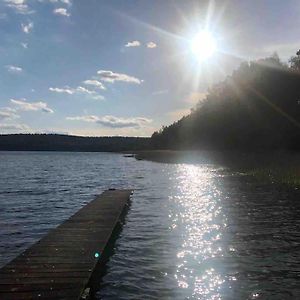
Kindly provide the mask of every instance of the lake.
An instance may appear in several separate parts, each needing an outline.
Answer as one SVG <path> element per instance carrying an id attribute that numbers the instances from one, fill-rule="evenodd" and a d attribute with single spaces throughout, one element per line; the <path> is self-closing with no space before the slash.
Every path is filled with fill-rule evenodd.
<path id="1" fill-rule="evenodd" d="M 131 206 L 124 223 L 123 229 L 115 244 L 114 252 L 107 264 L 107 274 L 98 280 L 102 286 L 97 295 L 97 299 L 279 299 L 300 299 L 300 190 L 283 186 L 261 183 L 249 176 L 234 172 L 219 165 L 207 164 L 167 164 L 144 161 L 137 161 L 133 158 L 126 158 L 120 154 L 98 153 L 22 152 L 0 152 L 0 266 L 2 266 L 67 218 L 107 188 L 134 188 Z"/>

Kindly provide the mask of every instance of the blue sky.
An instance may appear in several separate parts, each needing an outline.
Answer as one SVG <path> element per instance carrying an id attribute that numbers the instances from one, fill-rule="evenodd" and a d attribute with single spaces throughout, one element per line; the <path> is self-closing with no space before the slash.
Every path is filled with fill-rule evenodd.
<path id="1" fill-rule="evenodd" d="M 118 0 L 0 0 L 0 133 L 33 132 L 51 132 L 81 135 L 113 135 L 148 136 L 163 125 L 167 125 L 184 115 L 200 100 L 205 96 L 208 87 L 222 79 L 234 69 L 243 60 L 256 59 L 267 56 L 276 51 L 285 62 L 300 46 L 300 18 L 300 2 L 296 0 L 233 1 Z M 190 50 L 190 39 L 203 27 L 208 27 L 217 40 L 217 53 L 204 63 L 200 64 Z"/>

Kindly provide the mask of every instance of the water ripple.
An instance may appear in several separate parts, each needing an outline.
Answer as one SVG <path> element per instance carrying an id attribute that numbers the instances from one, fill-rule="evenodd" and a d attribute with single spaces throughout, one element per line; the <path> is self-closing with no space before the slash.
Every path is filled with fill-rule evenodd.
<path id="1" fill-rule="evenodd" d="M 261 184 L 246 176 L 212 164 L 192 165 L 179 164 L 175 165 L 153 163 L 125 158 L 121 155 L 100 153 L 13 153 L 1 152 L 0 158 L 0 266 L 3 265 L 54 227 L 66 219 L 95 196 L 108 188 L 134 188 L 135 191 L 125 224 L 107 266 L 107 274 L 99 280 L 101 286 L 96 299 L 295 299 L 300 299 L 300 219 L 299 191 L 277 186 Z"/>

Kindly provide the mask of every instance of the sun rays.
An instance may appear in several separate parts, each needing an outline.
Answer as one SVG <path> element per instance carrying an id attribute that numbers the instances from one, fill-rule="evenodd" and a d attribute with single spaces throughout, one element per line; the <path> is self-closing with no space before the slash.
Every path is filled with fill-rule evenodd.
<path id="1" fill-rule="evenodd" d="M 217 50 L 217 44 L 216 40 L 213 35 L 210 31 L 203 30 L 198 33 L 192 40 L 190 44 L 190 48 L 192 52 L 200 63 L 204 61 L 205 61 L 213 56 Z"/>

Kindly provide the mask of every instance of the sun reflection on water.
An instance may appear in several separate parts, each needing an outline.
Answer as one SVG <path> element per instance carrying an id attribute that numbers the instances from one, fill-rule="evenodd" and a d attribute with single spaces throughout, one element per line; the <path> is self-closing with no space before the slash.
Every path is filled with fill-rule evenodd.
<path id="1" fill-rule="evenodd" d="M 175 186 L 179 189 L 172 195 L 170 200 L 175 201 L 180 206 L 181 210 L 179 214 L 170 215 L 172 222 L 171 228 L 178 231 L 182 240 L 182 244 L 177 254 L 177 261 L 175 278 L 180 288 L 185 289 L 190 289 L 190 298 L 203 299 L 221 299 L 220 294 L 220 290 L 225 280 L 219 272 L 213 267 L 215 263 L 215 258 L 222 258 L 223 254 L 221 240 L 223 231 L 226 226 L 226 216 L 223 214 L 221 204 L 221 192 L 215 183 L 215 176 L 212 171 L 213 166 L 178 165 L 177 176 L 171 180 L 178 182 Z"/>

